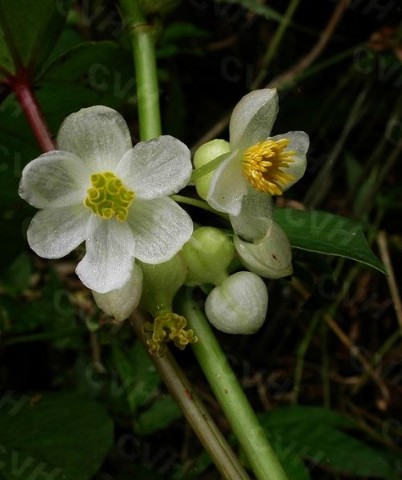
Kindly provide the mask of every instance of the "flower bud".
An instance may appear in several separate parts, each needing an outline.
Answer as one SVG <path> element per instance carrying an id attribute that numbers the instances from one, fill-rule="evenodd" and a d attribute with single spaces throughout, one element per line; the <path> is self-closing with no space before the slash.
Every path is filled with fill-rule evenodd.
<path id="1" fill-rule="evenodd" d="M 99 308 L 109 315 L 114 317 L 118 321 L 122 321 L 129 317 L 129 316 L 139 304 L 142 292 L 142 282 L 143 276 L 141 268 L 135 263 L 130 279 L 121 288 L 105 293 L 92 292 L 94 299 Z"/>
<path id="2" fill-rule="evenodd" d="M 205 305 L 206 316 L 212 325 L 222 332 L 234 334 L 251 334 L 256 332 L 262 325 L 266 317 L 268 304 L 268 293 L 265 284 L 262 279 L 253 273 L 241 271 L 229 276 L 221 285 L 214 288 L 208 296 Z"/>
<path id="3" fill-rule="evenodd" d="M 188 269 L 186 284 L 193 286 L 209 283 L 215 285 L 220 285 L 228 275 L 227 269 L 233 259 L 235 254 L 235 250 L 232 242 L 226 234 L 217 228 L 211 227 L 201 227 L 194 231 L 192 236 L 189 241 L 185 244 L 181 252 L 187 265 Z"/>
<path id="4" fill-rule="evenodd" d="M 271 279 L 277 279 L 291 275 L 293 272 L 291 261 L 292 257 L 291 247 L 286 234 L 278 224 L 272 222 L 265 235 L 262 239 L 256 242 L 252 243 L 245 241 L 236 236 L 234 238 L 234 244 L 244 266 L 251 271 L 263 277 Z"/>
<path id="5" fill-rule="evenodd" d="M 156 317 L 172 311 L 173 298 L 179 289 L 184 283 L 187 273 L 187 267 L 181 254 L 177 254 L 167 262 L 154 265 L 139 262 L 143 271 L 143 292 L 141 300 L 141 306 L 146 310 L 154 317 Z"/>
<path id="6" fill-rule="evenodd" d="M 202 167 L 218 157 L 230 151 L 230 143 L 221 139 L 215 139 L 204 144 L 196 150 L 193 161 L 196 169 Z M 210 183 L 214 170 L 198 178 L 195 183 L 198 195 L 203 199 L 206 200 Z"/>

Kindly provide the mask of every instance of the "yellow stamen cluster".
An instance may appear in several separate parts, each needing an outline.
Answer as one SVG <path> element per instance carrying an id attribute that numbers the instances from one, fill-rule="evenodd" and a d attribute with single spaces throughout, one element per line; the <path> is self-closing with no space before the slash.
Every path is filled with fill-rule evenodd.
<path id="1" fill-rule="evenodd" d="M 291 174 L 284 173 L 282 169 L 287 168 L 293 161 L 293 156 L 297 153 L 294 151 L 285 151 L 291 140 L 285 138 L 277 141 L 273 140 L 267 140 L 256 144 L 250 147 L 244 152 L 242 162 L 242 167 L 244 175 L 253 187 L 258 190 L 273 195 L 282 195 L 283 192 L 282 187 L 291 182 L 294 178 Z"/>
<path id="2" fill-rule="evenodd" d="M 160 356 L 163 356 L 166 351 L 166 343 L 172 341 L 178 349 L 183 349 L 190 343 L 194 343 L 198 340 L 194 333 L 191 329 L 186 329 L 187 325 L 187 320 L 182 316 L 172 313 L 166 313 L 155 318 L 154 322 L 146 322 L 143 329 L 147 332 L 152 332 L 152 337 L 146 341 L 149 346 L 150 353 Z"/>
<path id="3" fill-rule="evenodd" d="M 128 211 L 135 197 L 135 193 L 125 187 L 121 180 L 113 173 L 106 171 L 97 173 L 91 175 L 91 182 L 92 186 L 87 190 L 87 196 L 84 201 L 84 205 L 92 210 L 95 214 L 104 219 L 111 219 L 115 216 L 118 221 L 122 222 L 126 220 L 128 215 Z"/>

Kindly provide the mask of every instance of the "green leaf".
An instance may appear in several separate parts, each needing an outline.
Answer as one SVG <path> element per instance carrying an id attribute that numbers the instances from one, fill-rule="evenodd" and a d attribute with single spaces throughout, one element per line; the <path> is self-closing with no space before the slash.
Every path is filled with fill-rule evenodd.
<path id="1" fill-rule="evenodd" d="M 14 409 L 4 408 L 0 409 L 0 430 L 2 434 L 0 452 L 2 460 L 0 474 L 1 480 L 20 480 L 24 478 L 49 478 L 56 480 L 88 480 L 97 472 L 113 443 L 113 424 L 101 405 L 93 401 L 73 394 L 55 393 L 47 393 L 37 398 L 21 397 Z"/>
<path id="2" fill-rule="evenodd" d="M 396 473 L 380 450 L 373 448 L 345 433 L 340 429 L 356 427 L 353 421 L 335 412 L 319 407 L 294 406 L 281 408 L 262 414 L 260 418 L 262 425 L 273 439 L 274 444 L 279 445 L 282 452 L 282 459 L 290 463 L 292 458 L 299 457 L 305 458 L 330 470 L 342 474 L 351 474 L 366 477 L 375 477 L 390 480 L 397 480 L 401 477 Z"/>
<path id="3" fill-rule="evenodd" d="M 283 16 L 272 8 L 262 4 L 257 0 L 218 0 L 218 3 L 225 3 L 238 5 L 253 12 L 254 13 L 263 17 L 270 20 L 275 20 L 281 23 Z"/>
<path id="4" fill-rule="evenodd" d="M 311 480 L 311 475 L 310 477 L 309 471 L 303 462 L 299 455 L 295 454 L 289 458 L 287 451 L 281 444 L 276 444 L 274 441 L 273 446 L 283 467 L 288 478 L 292 480 Z"/>
<path id="5" fill-rule="evenodd" d="M 130 53 L 115 43 L 110 41 L 102 41 L 98 42 L 89 42 L 81 43 L 75 46 L 69 51 L 65 53 L 49 65 L 41 78 L 42 81 L 46 81 L 75 82 L 75 81 L 86 82 L 96 90 L 105 90 L 111 83 L 115 82 L 114 88 L 119 80 L 120 72 L 124 71 L 124 80 L 129 80 L 132 76 L 131 57 Z"/>
<path id="6" fill-rule="evenodd" d="M 129 404 L 132 415 L 142 406 L 149 402 L 156 389 L 161 382 L 161 379 L 153 364 L 144 348 L 138 341 L 130 352 L 123 351 L 121 347 L 116 342 L 113 346 L 113 362 L 122 381 L 126 394 L 127 400 Z"/>
<path id="7" fill-rule="evenodd" d="M 65 18 L 65 2 L 58 0 L 0 0 L 0 64 L 4 74 L 14 74 L 23 69 L 37 72 L 50 54 L 62 30 Z"/>
<path id="8" fill-rule="evenodd" d="M 11 295 L 15 295 L 24 291 L 28 287 L 32 269 L 31 265 L 30 260 L 27 254 L 23 252 L 18 256 L 6 271 L 2 279 L 0 279 L 0 285 L 2 284 L 6 292 Z"/>
<path id="9" fill-rule="evenodd" d="M 362 229 L 360 225 L 348 219 L 341 216 L 316 210 L 310 211 L 299 210 L 288 208 L 278 208 L 274 210 L 274 218 L 280 225 L 288 235 L 292 247 L 323 254 L 338 256 L 354 260 L 367 265 L 384 273 L 386 273 L 384 266 L 371 250 L 367 242 Z"/>
<path id="10" fill-rule="evenodd" d="M 136 423 L 136 431 L 142 435 L 150 434 L 170 425 L 170 423 L 182 416 L 182 412 L 171 396 L 156 400 L 148 410 L 139 416 L 138 420 Z"/>

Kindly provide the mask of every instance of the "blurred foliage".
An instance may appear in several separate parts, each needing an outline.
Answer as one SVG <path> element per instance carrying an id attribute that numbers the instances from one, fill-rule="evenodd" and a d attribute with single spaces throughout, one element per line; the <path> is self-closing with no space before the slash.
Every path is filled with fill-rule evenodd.
<path id="1" fill-rule="evenodd" d="M 306 130 L 312 139 L 307 174 L 276 206 L 300 209 L 293 212 L 299 222 L 286 221 L 286 209 L 276 211 L 295 246 L 308 248 L 294 250 L 294 277 L 270 284 L 269 319 L 259 333 L 248 337 L 218 336 L 285 464 L 291 480 L 372 478 L 401 479 L 402 406 L 401 324 L 397 323 L 382 263 L 368 250 L 363 231 L 376 254 L 378 231 L 385 232 L 392 263 L 398 266 L 402 256 L 401 206 L 402 94 L 402 30 L 400 2 L 352 2 L 321 55 L 290 82 L 280 85 L 280 109 L 276 131 Z M 34 478 L 44 472 L 63 470 L 63 478 L 109 480 L 179 478 L 183 480 L 219 478 L 183 420 L 142 346 L 135 340 L 128 324 L 118 328 L 95 308 L 91 298 L 73 274 L 79 251 L 60 261 L 41 261 L 29 249 L 24 235 L 34 211 L 18 198 L 18 184 L 23 166 L 41 152 L 6 79 L 21 69 L 30 74 L 37 96 L 51 130 L 55 133 L 64 117 L 82 107 L 101 103 L 120 110 L 128 121 L 135 140 L 138 136 L 135 81 L 130 51 L 115 3 L 109 0 L 52 1 L 0 0 L 0 301 L 0 409 L 1 453 L 7 461 L 0 464 L 0 479 Z M 220 136 L 228 138 L 226 115 L 249 89 L 264 86 L 302 60 L 318 41 L 337 2 L 300 0 L 293 18 L 285 20 L 289 2 L 188 0 L 163 2 L 163 15 L 158 14 L 156 2 L 146 2 L 156 33 L 164 132 L 175 135 L 189 145 L 197 144 L 213 125 L 222 125 Z M 174 352 L 225 432 L 228 427 L 210 394 L 189 351 Z M 266 54 L 281 27 L 284 32 L 271 59 Z M 195 209 L 190 212 L 199 224 L 212 222 Z M 396 284 L 401 284 L 401 271 L 395 268 Z M 319 208 L 322 212 L 304 212 L 302 208 Z"/>

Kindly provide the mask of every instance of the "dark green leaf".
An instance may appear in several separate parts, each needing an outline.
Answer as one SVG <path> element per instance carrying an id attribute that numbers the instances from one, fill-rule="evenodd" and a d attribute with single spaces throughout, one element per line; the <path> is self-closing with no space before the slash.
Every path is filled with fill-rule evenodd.
<path id="1" fill-rule="evenodd" d="M 12 75 L 23 69 L 27 69 L 35 72 L 38 71 L 49 55 L 60 35 L 65 18 L 65 2 L 58 0 L 0 0 L 0 63 L 5 71 Z"/>
<path id="2" fill-rule="evenodd" d="M 3 279 L 0 279 L 0 283 L 2 283 L 4 288 L 6 292 L 12 295 L 20 293 L 28 287 L 30 276 L 32 270 L 30 260 L 27 254 L 21 253 L 14 261 L 6 271 Z"/>
<path id="3" fill-rule="evenodd" d="M 117 88 L 119 80 L 119 76 L 125 76 L 120 80 L 129 80 L 133 75 L 133 71 L 131 55 L 117 44 L 110 41 L 103 41 L 99 42 L 91 42 L 81 43 L 62 55 L 50 65 L 47 68 L 42 77 L 42 81 L 50 81 L 73 82 L 77 81 L 86 82 L 96 90 L 106 90 L 114 81 Z M 124 71 L 124 75 L 120 72 Z"/>
<path id="4" fill-rule="evenodd" d="M 261 423 L 282 453 L 282 457 L 289 462 L 294 458 L 301 457 L 309 460 L 315 464 L 324 466 L 334 472 L 362 476 L 376 477 L 388 480 L 399 480 L 398 476 L 380 451 L 373 448 L 345 433 L 341 429 L 355 427 L 354 422 L 332 411 L 319 407 L 311 407 L 296 406 L 281 408 L 261 415 Z"/>
<path id="5" fill-rule="evenodd" d="M 113 425 L 105 410 L 98 403 L 76 395 L 68 394 L 49 394 L 37 398 L 21 397 L 21 407 L 13 410 L 5 408 L 0 410 L 1 451 L 3 461 L 0 476 L 1 480 L 12 480 L 44 477 L 46 472 L 53 480 L 88 480 L 97 472 L 113 442 Z"/>
<path id="6" fill-rule="evenodd" d="M 346 218 L 329 213 L 315 210 L 311 211 L 298 210 L 289 208 L 278 208 L 274 210 L 274 217 L 287 234 L 291 243 L 292 247 L 323 254 L 338 256 L 351 259 L 365 264 L 382 272 L 386 273 L 383 265 L 377 257 L 372 252 L 366 240 L 362 229 L 360 225 Z"/>
<path id="7" fill-rule="evenodd" d="M 253 12 L 254 13 L 268 19 L 275 20 L 281 22 L 283 17 L 277 11 L 270 7 L 266 6 L 262 4 L 257 0 L 218 0 L 218 3 L 225 3 L 238 5 Z"/>
<path id="8" fill-rule="evenodd" d="M 182 416 L 182 412 L 172 397 L 169 396 L 164 398 L 156 400 L 148 410 L 141 415 L 136 423 L 136 430 L 142 435 L 149 434 L 166 427 L 170 425 L 170 423 Z"/>
<path id="9" fill-rule="evenodd" d="M 147 353 L 141 344 L 138 341 L 130 352 L 123 351 L 117 343 L 113 345 L 113 362 L 122 381 L 131 412 L 135 413 L 137 409 L 147 403 L 151 398 L 161 381 L 160 375 L 156 370 Z"/>

